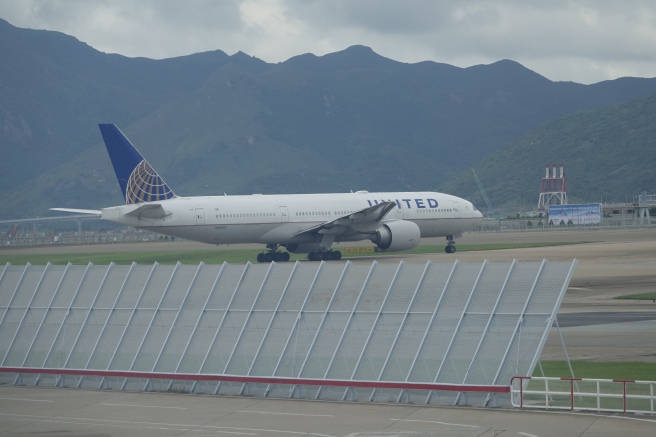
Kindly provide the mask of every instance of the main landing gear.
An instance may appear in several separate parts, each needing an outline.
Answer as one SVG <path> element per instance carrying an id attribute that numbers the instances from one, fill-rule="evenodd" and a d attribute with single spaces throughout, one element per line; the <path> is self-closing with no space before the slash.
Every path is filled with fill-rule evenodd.
<path id="1" fill-rule="evenodd" d="M 278 245 L 268 244 L 267 247 L 268 251 L 262 252 L 257 255 L 257 262 L 261 263 L 280 262 L 284 262 L 289 261 L 291 255 L 287 252 L 278 251 Z"/>
<path id="2" fill-rule="evenodd" d="M 340 260 L 342 256 L 341 252 L 338 250 L 331 250 L 333 249 L 325 251 L 315 251 L 308 253 L 308 260 L 312 261 L 333 260 Z"/>
<path id="3" fill-rule="evenodd" d="M 445 248 L 445 253 L 454 253 L 456 252 L 456 248 L 454 239 L 453 235 L 447 235 L 446 237 L 447 241 L 447 245 Z"/>

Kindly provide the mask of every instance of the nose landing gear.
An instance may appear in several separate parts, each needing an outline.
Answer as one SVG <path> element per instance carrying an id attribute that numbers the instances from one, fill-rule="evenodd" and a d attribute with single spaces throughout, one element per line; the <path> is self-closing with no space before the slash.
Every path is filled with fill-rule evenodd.
<path id="1" fill-rule="evenodd" d="M 454 253 L 456 252 L 456 248 L 454 239 L 453 235 L 447 235 L 446 237 L 447 241 L 447 245 L 445 248 L 445 253 Z"/>

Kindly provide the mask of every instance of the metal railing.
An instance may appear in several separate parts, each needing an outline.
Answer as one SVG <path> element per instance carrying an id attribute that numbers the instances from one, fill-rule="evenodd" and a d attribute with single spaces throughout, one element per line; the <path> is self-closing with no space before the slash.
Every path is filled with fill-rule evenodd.
<path id="1" fill-rule="evenodd" d="M 655 414 L 656 392 L 656 381 L 620 380 L 572 378 L 538 377 L 516 376 L 511 379 L 511 402 L 514 407 L 523 408 L 555 409 L 568 410 L 595 411 L 648 414 Z"/>

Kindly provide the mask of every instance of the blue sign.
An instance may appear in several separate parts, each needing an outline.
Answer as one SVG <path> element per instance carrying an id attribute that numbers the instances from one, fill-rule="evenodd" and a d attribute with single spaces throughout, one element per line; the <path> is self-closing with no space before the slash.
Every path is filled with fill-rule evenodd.
<path id="1" fill-rule="evenodd" d="M 562 225 L 597 225 L 601 224 L 602 210 L 601 204 L 569 204 L 565 205 L 550 205 L 548 211 L 549 223 L 557 226 Z"/>

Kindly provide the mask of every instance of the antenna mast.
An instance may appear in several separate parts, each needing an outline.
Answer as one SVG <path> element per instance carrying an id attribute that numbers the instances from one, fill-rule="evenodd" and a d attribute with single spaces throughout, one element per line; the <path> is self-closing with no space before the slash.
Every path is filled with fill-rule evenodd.
<path id="1" fill-rule="evenodd" d="M 487 206 L 487 209 L 488 215 L 493 215 L 494 212 L 490 201 L 477 175 L 474 169 L 472 167 L 472 171 L 477 184 L 484 200 Z"/>
<path id="2" fill-rule="evenodd" d="M 549 205 L 564 205 L 568 204 L 564 172 L 564 164 L 546 164 L 545 176 L 541 183 L 539 200 L 537 210 L 543 212 L 548 210 Z M 560 166 L 560 174 L 556 171 Z"/>

